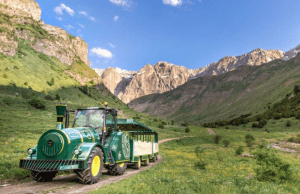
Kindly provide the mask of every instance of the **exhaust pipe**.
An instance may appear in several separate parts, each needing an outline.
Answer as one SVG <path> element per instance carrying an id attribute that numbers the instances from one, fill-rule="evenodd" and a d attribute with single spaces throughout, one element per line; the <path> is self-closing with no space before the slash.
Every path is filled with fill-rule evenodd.
<path id="1" fill-rule="evenodd" d="M 63 120 L 66 110 L 67 105 L 64 103 L 60 103 L 56 105 L 57 119 L 56 129 L 60 130 L 63 129 Z"/>

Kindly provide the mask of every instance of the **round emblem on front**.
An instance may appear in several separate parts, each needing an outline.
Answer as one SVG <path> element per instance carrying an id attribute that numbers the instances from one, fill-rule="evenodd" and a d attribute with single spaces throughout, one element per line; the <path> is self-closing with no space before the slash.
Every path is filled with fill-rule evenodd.
<path id="1" fill-rule="evenodd" d="M 53 144 L 53 141 L 51 140 L 50 139 L 47 143 L 47 144 L 50 148 Z"/>

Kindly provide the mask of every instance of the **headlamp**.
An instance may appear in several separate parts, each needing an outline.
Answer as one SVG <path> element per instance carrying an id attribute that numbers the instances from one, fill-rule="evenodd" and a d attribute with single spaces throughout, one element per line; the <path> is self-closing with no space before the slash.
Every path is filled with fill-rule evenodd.
<path id="1" fill-rule="evenodd" d="M 82 152 L 82 150 L 80 149 L 75 149 L 74 154 L 76 155 L 80 155 Z"/>

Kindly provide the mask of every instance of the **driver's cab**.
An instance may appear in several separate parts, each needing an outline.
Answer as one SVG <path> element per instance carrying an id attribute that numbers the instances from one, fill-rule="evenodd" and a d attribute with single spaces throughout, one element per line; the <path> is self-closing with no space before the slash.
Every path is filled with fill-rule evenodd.
<path id="1" fill-rule="evenodd" d="M 99 134 L 101 140 L 107 136 L 113 131 L 117 130 L 117 124 L 116 126 L 117 116 L 117 109 L 104 108 L 94 107 L 89 107 L 91 108 L 83 109 L 77 109 L 75 112 L 75 118 L 73 123 L 72 128 L 81 127 L 90 127 L 96 130 Z M 110 120 L 110 125 L 107 125 L 105 121 Z"/>

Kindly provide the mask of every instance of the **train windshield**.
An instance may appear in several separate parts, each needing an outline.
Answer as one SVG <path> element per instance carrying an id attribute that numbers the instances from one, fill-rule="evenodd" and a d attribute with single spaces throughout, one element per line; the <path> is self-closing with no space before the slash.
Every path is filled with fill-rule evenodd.
<path id="1" fill-rule="evenodd" d="M 104 121 L 105 115 L 103 110 L 96 110 L 89 109 L 85 110 L 77 110 L 75 114 L 75 119 L 73 125 L 73 127 L 87 127 L 98 128 L 102 128 L 104 125 Z"/>

